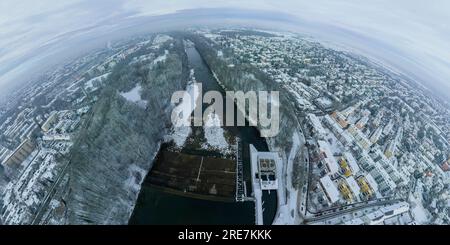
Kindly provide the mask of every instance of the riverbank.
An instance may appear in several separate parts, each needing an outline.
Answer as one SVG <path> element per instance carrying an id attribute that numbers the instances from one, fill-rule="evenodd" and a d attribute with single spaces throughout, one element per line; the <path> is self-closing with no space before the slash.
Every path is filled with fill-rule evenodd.
<path id="1" fill-rule="evenodd" d="M 132 224 L 255 224 L 255 211 L 253 202 L 229 202 L 211 201 L 207 195 L 203 195 L 201 199 L 196 198 L 190 193 L 184 193 L 178 196 L 180 190 L 170 190 L 148 186 L 144 184 L 142 189 L 132 216 L 129 223 Z M 248 145 L 253 144 L 258 150 L 267 151 L 268 149 L 265 139 L 261 137 L 258 130 L 254 127 L 247 126 L 245 127 L 222 127 L 225 132 L 226 138 L 231 142 L 235 142 L 234 138 L 238 137 L 242 140 L 243 148 L 244 180 L 247 184 L 247 196 L 251 195 L 250 157 L 248 151 Z M 225 92 L 214 77 L 195 47 L 191 46 L 186 49 L 190 67 L 195 75 L 196 82 L 201 82 L 203 92 L 214 90 L 225 94 Z M 204 136 L 205 133 L 193 126 L 191 131 L 192 135 L 186 140 L 187 144 L 179 152 L 185 154 L 204 155 L 217 157 L 220 160 L 221 154 L 213 151 L 205 153 L 205 149 L 198 149 L 203 144 L 197 141 Z M 264 199 L 265 219 L 270 221 L 266 224 L 271 224 L 277 208 L 277 199 L 275 195 L 264 195 L 268 197 Z M 152 176 L 153 167 L 145 179 L 144 183 Z M 199 166 L 196 161 L 194 168 L 189 168 L 198 172 Z M 235 161 L 233 161 L 233 168 L 230 172 L 235 171 Z M 230 157 L 224 156 L 219 162 Z"/>

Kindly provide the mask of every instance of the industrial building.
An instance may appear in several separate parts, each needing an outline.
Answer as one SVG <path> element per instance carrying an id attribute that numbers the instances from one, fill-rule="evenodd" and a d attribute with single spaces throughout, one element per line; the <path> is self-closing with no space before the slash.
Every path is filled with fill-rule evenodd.
<path id="1" fill-rule="evenodd" d="M 279 174 L 277 169 L 282 165 L 282 160 L 277 152 L 260 152 L 251 144 L 249 145 L 250 151 L 251 171 L 253 195 L 255 203 L 255 212 L 256 224 L 263 224 L 263 211 L 264 213 L 262 197 L 264 196 L 263 192 L 266 191 L 277 190 L 282 186 L 279 186 L 278 179 Z M 279 192 L 277 191 L 277 195 Z"/>
<path id="2" fill-rule="evenodd" d="M 71 141 L 71 136 L 68 134 L 53 134 L 51 135 L 45 135 L 42 137 L 43 141 Z"/>
<path id="3" fill-rule="evenodd" d="M 278 153 L 274 152 L 257 152 L 256 156 L 257 164 L 257 170 L 258 170 L 256 178 L 258 179 L 262 190 L 274 190 L 278 189 L 277 166 L 280 166 L 282 161 Z"/>
<path id="4" fill-rule="evenodd" d="M 43 124 L 41 127 L 41 128 L 43 131 L 44 132 L 48 132 L 52 126 L 58 119 L 58 115 L 56 111 L 53 111 L 48 118 Z"/>
<path id="5" fill-rule="evenodd" d="M 27 139 L 21 143 L 11 154 L 11 155 L 4 160 L 3 165 L 8 166 L 15 166 L 19 165 L 33 152 L 36 147 L 35 143 L 30 139 Z"/>
<path id="6" fill-rule="evenodd" d="M 11 153 L 11 151 L 7 148 L 0 145 L 0 163 L 2 163 L 4 159 L 6 159 Z"/>

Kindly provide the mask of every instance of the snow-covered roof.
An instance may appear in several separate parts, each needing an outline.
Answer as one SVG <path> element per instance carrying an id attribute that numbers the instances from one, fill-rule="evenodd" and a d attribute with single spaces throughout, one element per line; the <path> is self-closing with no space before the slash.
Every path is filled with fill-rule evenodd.
<path id="1" fill-rule="evenodd" d="M 356 219 L 349 220 L 344 222 L 345 225 L 360 225 L 364 224 L 364 221 L 360 218 L 354 218 Z"/>
<path id="2" fill-rule="evenodd" d="M 312 125 L 317 132 L 317 133 L 321 135 L 325 135 L 326 133 L 325 129 L 323 128 L 322 124 L 316 115 L 312 114 L 308 114 L 309 118 L 312 124 Z"/>
<path id="3" fill-rule="evenodd" d="M 374 174 L 375 177 L 381 176 L 382 180 L 381 183 L 384 183 L 392 190 L 396 188 L 396 184 L 395 183 L 392 179 L 388 172 L 387 172 L 385 168 L 384 168 L 379 164 L 377 164 L 373 170 L 372 168 L 371 174 Z"/>
<path id="4" fill-rule="evenodd" d="M 372 176 L 371 174 L 367 174 L 365 177 L 365 178 L 367 182 L 374 191 L 375 192 L 379 191 L 378 190 L 378 185 L 375 180 Z"/>
<path id="5" fill-rule="evenodd" d="M 329 176 L 328 174 L 320 179 L 320 182 L 328 198 L 331 203 L 334 203 L 339 200 L 339 192 L 337 188 L 334 183 Z"/>
<path id="6" fill-rule="evenodd" d="M 342 127 L 329 115 L 325 115 L 323 120 L 325 120 L 325 123 L 329 125 L 331 128 L 332 126 L 332 130 L 339 134 L 341 134 L 343 131 Z"/>
<path id="7" fill-rule="evenodd" d="M 369 221 L 369 224 L 378 224 L 384 221 L 384 213 L 379 210 L 376 211 L 368 214 L 367 213 L 366 217 Z"/>
<path id="8" fill-rule="evenodd" d="M 342 131 L 340 135 L 341 141 L 343 141 L 346 143 L 344 144 L 348 144 L 352 142 L 353 142 L 353 137 L 347 132 L 349 131 Z"/>
<path id="9" fill-rule="evenodd" d="M 346 181 L 349 187 L 354 195 L 357 196 L 360 194 L 360 188 L 353 176 L 351 176 L 347 178 Z"/>
<path id="10" fill-rule="evenodd" d="M 381 209 L 374 212 L 366 215 L 366 217 L 370 220 L 369 224 L 380 224 L 384 222 L 385 220 L 389 218 L 400 214 L 408 211 L 409 209 L 409 204 L 405 202 L 399 202 L 401 203 L 397 203 L 390 205 L 391 206 L 381 208 Z"/>
<path id="11" fill-rule="evenodd" d="M 331 148 L 328 142 L 320 140 L 318 142 L 320 150 L 325 155 L 323 160 L 324 160 L 328 167 L 330 172 L 330 174 L 334 174 L 338 172 L 339 170 L 339 166 L 337 162 L 332 153 Z"/>
<path id="12" fill-rule="evenodd" d="M 360 171 L 359 165 L 358 164 L 356 160 L 350 152 L 344 152 L 343 155 L 347 161 L 353 173 L 354 174 L 355 174 Z"/>
<path id="13" fill-rule="evenodd" d="M 391 206 L 381 208 L 380 211 L 381 211 L 386 215 L 396 215 L 409 211 L 409 204 L 406 202 L 401 202 L 390 205 Z"/>

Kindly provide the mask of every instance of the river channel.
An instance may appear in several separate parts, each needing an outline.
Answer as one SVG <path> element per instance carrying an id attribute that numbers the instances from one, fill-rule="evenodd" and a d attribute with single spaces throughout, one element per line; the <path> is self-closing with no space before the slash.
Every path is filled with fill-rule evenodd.
<path id="1" fill-rule="evenodd" d="M 198 199 L 172 193 L 147 185 L 145 179 L 135 207 L 129 222 L 131 224 L 255 224 L 255 216 L 254 203 L 250 201 L 242 202 L 226 202 Z M 261 137 L 257 128 L 249 126 L 243 127 L 224 127 L 235 136 L 239 137 L 242 143 L 243 151 L 244 174 L 247 188 L 247 196 L 251 195 L 249 144 L 253 144 L 258 151 L 267 151 L 268 149 L 265 139 Z M 201 82 L 202 86 L 203 94 L 211 90 L 215 90 L 225 94 L 225 92 L 215 79 L 211 71 L 194 46 L 186 48 L 190 68 L 194 69 L 197 82 Z M 275 191 L 269 193 L 265 192 L 263 196 L 264 224 L 271 224 L 275 215 L 277 207 L 277 195 Z M 165 150 L 163 145 L 160 151 Z M 148 175 L 152 174 L 151 170 Z"/>

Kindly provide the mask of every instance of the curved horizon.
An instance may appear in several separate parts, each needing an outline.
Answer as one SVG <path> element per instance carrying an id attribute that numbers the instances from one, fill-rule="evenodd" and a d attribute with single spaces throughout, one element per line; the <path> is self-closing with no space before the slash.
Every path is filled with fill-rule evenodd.
<path id="1" fill-rule="evenodd" d="M 148 32 L 179 29 L 197 25 L 210 26 L 226 24 L 265 28 L 275 27 L 305 35 L 310 35 L 318 40 L 378 61 L 393 70 L 398 71 L 443 97 L 450 95 L 450 63 L 448 26 L 444 23 L 440 26 L 436 25 L 437 20 L 426 19 L 420 15 L 413 18 L 411 14 L 421 5 L 417 2 L 411 3 L 409 7 L 402 10 L 397 7 L 388 12 L 379 10 L 382 4 L 370 3 L 365 7 L 348 0 L 345 4 L 333 4 L 327 1 L 320 1 L 321 4 L 292 3 L 288 1 L 278 4 L 267 0 L 255 6 L 250 0 L 241 5 L 234 1 L 227 3 L 215 1 L 206 8 L 202 2 L 178 1 L 173 4 L 166 4 L 161 1 L 153 1 L 152 8 L 143 1 L 98 1 L 94 3 L 76 0 L 54 5 L 45 0 L 38 9 L 40 13 L 23 11 L 12 18 L 1 12 L 0 23 L 1 34 L 0 42 L 0 93 L 10 91 L 31 80 L 61 60 L 67 61 L 80 53 L 104 46 L 107 41 Z M 450 20 L 450 15 L 437 11 L 440 20 Z M 430 9 L 436 9 L 436 4 L 421 8 L 423 14 Z M 78 46 L 77 53 L 67 46 Z M 393 26 L 387 19 L 398 20 Z M 372 8 L 373 14 L 366 13 Z M 363 19 L 362 13 L 368 14 Z M 345 17 L 345 13 L 353 14 Z M 422 36 L 419 40 L 416 35 Z"/>

